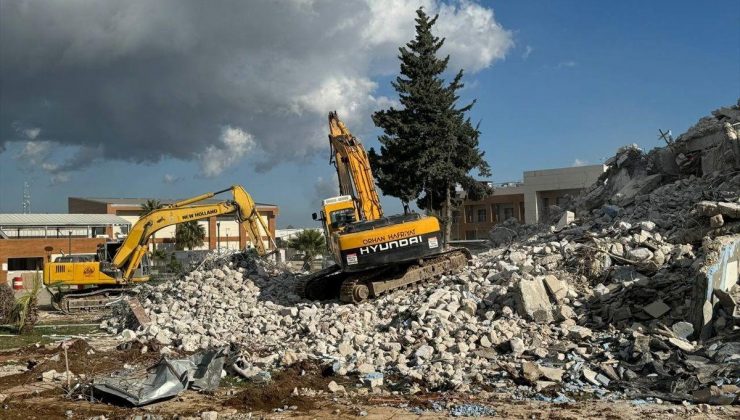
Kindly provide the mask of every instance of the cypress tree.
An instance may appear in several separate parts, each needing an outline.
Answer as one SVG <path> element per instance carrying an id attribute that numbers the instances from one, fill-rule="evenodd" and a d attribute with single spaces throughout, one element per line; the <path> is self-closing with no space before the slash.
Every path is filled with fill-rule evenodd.
<path id="1" fill-rule="evenodd" d="M 478 125 L 474 126 L 466 115 L 476 101 L 458 108 L 458 91 L 464 86 L 462 82 L 463 72 L 462 68 L 447 85 L 441 76 L 447 68 L 449 56 L 440 59 L 437 55 L 445 40 L 434 36 L 431 31 L 438 17 L 431 18 L 420 7 L 417 11 L 415 38 L 399 49 L 400 74 L 391 84 L 399 95 L 400 109 L 391 108 L 374 113 L 373 120 L 376 126 L 383 129 L 384 133 L 378 138 L 381 144 L 380 153 L 371 148 L 369 155 L 376 175 L 378 185 L 386 195 L 398 197 L 406 207 L 413 199 L 419 208 L 440 213 L 445 240 L 449 240 L 451 231 L 452 209 L 456 203 L 455 186 L 460 185 L 473 200 L 481 198 L 490 191 L 469 174 L 476 168 L 479 176 L 491 176 L 490 168 L 478 146 L 480 132 Z"/>

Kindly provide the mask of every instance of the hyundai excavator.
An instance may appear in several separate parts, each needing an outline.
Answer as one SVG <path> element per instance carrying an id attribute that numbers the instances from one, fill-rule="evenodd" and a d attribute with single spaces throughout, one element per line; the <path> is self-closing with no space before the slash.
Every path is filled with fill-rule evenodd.
<path id="1" fill-rule="evenodd" d="M 360 140 L 354 136 L 339 118 L 336 112 L 330 112 L 329 117 L 329 140 L 331 152 L 330 162 L 335 166 L 339 182 L 340 195 L 323 200 L 323 207 L 319 215 L 313 213 L 313 218 L 322 222 L 328 246 L 337 264 L 306 276 L 298 283 L 297 294 L 309 299 L 320 300 L 337 298 L 346 303 L 357 303 L 393 290 L 440 276 L 465 266 L 471 258 L 469 251 L 463 248 L 445 249 L 441 236 L 440 224 L 436 217 L 411 212 L 384 217 L 366 149 Z"/>
<path id="2" fill-rule="evenodd" d="M 177 202 L 152 211 L 142 217 L 132 226 L 127 237 L 122 241 L 107 242 L 98 247 L 95 261 L 83 262 L 51 262 L 44 265 L 43 280 L 52 294 L 52 305 L 58 310 L 65 312 L 104 306 L 117 296 L 127 291 L 132 284 L 149 281 L 148 252 L 148 243 L 153 234 L 165 227 L 222 215 L 233 215 L 245 228 L 249 239 L 260 256 L 268 255 L 268 251 L 262 239 L 263 234 L 267 236 L 274 248 L 275 243 L 265 223 L 258 213 L 253 198 L 240 186 L 236 185 L 223 190 L 204 194 Z M 195 204 L 230 190 L 233 198 L 211 204 Z M 81 286 L 88 287 L 83 289 L 62 291 L 59 286 Z M 58 292 L 51 292 L 54 287 Z"/>

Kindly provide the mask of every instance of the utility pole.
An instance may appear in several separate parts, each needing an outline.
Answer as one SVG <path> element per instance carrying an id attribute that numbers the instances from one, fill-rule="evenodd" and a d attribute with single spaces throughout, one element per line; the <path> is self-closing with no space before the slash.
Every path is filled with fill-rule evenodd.
<path id="1" fill-rule="evenodd" d="M 217 221 L 217 248 L 219 253 L 221 252 L 220 239 L 220 221 Z"/>
<path id="2" fill-rule="evenodd" d="M 71 255 L 72 237 L 72 230 L 68 231 L 68 254 Z"/>

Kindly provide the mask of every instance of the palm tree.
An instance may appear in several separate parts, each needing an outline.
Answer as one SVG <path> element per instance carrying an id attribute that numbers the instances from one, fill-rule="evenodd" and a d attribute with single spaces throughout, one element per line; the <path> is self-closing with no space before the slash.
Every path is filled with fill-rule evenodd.
<path id="1" fill-rule="evenodd" d="M 186 248 L 190 250 L 196 247 L 202 246 L 206 235 L 205 228 L 196 221 L 189 221 L 176 226 L 176 249 L 181 250 Z"/>
<path id="2" fill-rule="evenodd" d="M 288 242 L 288 246 L 299 251 L 304 253 L 304 262 L 303 269 L 305 270 L 310 269 L 311 263 L 316 255 L 322 254 L 326 249 L 326 242 L 323 233 L 318 230 L 312 229 L 305 229 L 292 238 Z"/>
<path id="3" fill-rule="evenodd" d="M 153 199 L 149 199 L 141 205 L 142 209 L 142 216 L 147 214 L 155 210 L 162 208 L 163 204 L 159 200 Z M 157 247 L 156 248 L 155 234 L 151 234 L 151 239 L 153 246 L 153 250 L 156 251 Z"/>

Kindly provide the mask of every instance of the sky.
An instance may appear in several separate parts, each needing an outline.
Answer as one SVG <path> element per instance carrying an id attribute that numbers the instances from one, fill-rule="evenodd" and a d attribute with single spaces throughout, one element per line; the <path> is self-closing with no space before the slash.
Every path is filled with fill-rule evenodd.
<path id="1" fill-rule="evenodd" d="M 717 0 L 711 6 L 693 1 L 644 1 L 594 2 L 578 1 L 366 0 L 294 0 L 256 1 L 134 0 L 123 2 L 71 0 L 64 1 L 0 1 L 0 213 L 21 212 L 24 181 L 30 185 L 32 213 L 66 212 L 69 196 L 183 198 L 242 184 L 257 202 L 279 205 L 278 226 L 314 226 L 310 213 L 318 210 L 321 199 L 336 194 L 336 175 L 329 161 L 326 115 L 333 109 L 367 147 L 378 147 L 377 131 L 370 118 L 373 111 L 398 104 L 390 83 L 399 71 L 397 48 L 413 38 L 413 18 L 419 5 L 440 16 L 434 31 L 447 40 L 442 53 L 450 55 L 450 74 L 465 69 L 461 103 L 477 100 L 470 117 L 481 126 L 480 146 L 492 168 L 492 182 L 520 181 L 523 171 L 601 163 L 623 145 L 634 143 L 647 150 L 660 145 L 657 129 L 669 129 L 676 136 L 718 107 L 734 105 L 740 97 L 740 10 L 732 0 Z M 402 209 L 394 197 L 382 197 L 386 214 Z"/>

